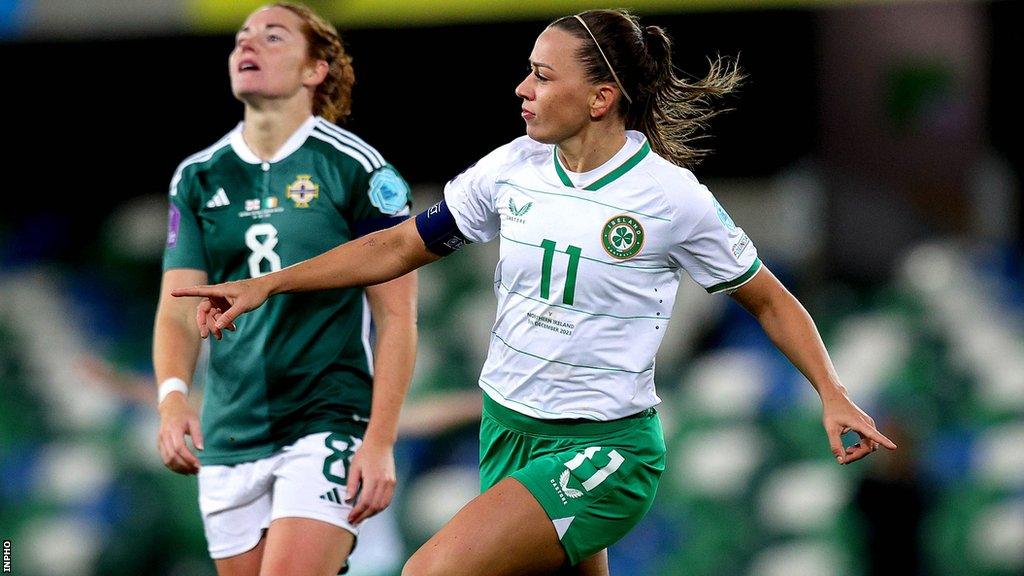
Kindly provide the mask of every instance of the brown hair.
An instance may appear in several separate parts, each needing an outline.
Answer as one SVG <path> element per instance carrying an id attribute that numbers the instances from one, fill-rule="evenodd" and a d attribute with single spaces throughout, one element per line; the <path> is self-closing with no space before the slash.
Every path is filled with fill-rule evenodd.
<path id="1" fill-rule="evenodd" d="M 312 60 L 324 60 L 329 66 L 328 74 L 323 82 L 316 87 L 313 102 L 313 113 L 333 122 L 343 121 L 351 113 L 351 94 L 355 79 L 351 56 L 346 52 L 340 36 L 335 27 L 305 5 L 289 2 L 276 2 L 268 6 L 287 9 L 297 15 L 303 22 L 302 32 L 309 46 L 308 55 Z"/>
<path id="2" fill-rule="evenodd" d="M 710 69 L 705 78 L 689 83 L 677 76 L 672 64 L 670 39 L 662 28 L 657 26 L 641 26 L 636 16 L 621 8 L 584 11 L 578 15 L 586 23 L 586 29 L 575 16 L 566 16 L 552 22 L 549 26 L 563 30 L 584 41 L 575 56 L 583 65 L 589 81 L 593 83 L 608 82 L 618 84 L 609 68 L 611 66 L 621 82 L 620 91 L 624 90 L 632 102 L 623 97 L 618 100 L 618 111 L 624 119 L 626 127 L 644 133 L 654 151 L 676 165 L 689 168 L 698 163 L 710 151 L 690 146 L 693 141 L 702 137 L 708 121 L 722 111 L 711 107 L 711 100 L 735 91 L 744 77 L 736 61 L 731 62 L 720 57 L 709 59 Z M 596 39 L 600 50 L 593 46 Z"/>

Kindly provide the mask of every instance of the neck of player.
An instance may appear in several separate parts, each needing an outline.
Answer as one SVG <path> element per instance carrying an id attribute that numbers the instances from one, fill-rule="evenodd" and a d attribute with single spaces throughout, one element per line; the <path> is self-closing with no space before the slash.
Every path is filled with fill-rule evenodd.
<path id="1" fill-rule="evenodd" d="M 258 103 L 246 103 L 242 136 L 249 148 L 262 160 L 270 161 L 294 132 L 312 115 L 312 101 L 310 95 L 301 93 L 295 97 L 284 99 L 265 100 Z"/>
<path id="2" fill-rule="evenodd" d="M 590 122 L 584 129 L 564 140 L 557 143 L 559 158 L 566 169 L 578 173 L 587 172 L 600 166 L 609 160 L 624 146 L 626 141 L 625 128 L 621 122 L 605 121 Z"/>

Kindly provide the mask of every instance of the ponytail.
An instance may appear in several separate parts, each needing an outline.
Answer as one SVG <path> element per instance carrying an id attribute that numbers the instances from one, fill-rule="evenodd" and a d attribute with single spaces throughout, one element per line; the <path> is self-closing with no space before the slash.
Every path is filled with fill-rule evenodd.
<path id="1" fill-rule="evenodd" d="M 577 15 L 585 21 L 587 30 L 573 17 L 563 17 L 550 25 L 570 33 L 584 41 L 577 54 L 591 82 L 612 82 L 612 68 L 633 101 L 619 98 L 618 111 L 624 119 L 626 128 L 644 133 L 654 151 L 674 164 L 688 168 L 696 165 L 710 151 L 693 146 L 695 141 L 704 137 L 709 120 L 723 111 L 712 106 L 715 100 L 736 90 L 744 77 L 737 62 L 718 57 L 709 60 L 710 68 L 706 77 L 689 83 L 676 75 L 671 56 L 671 40 L 660 26 L 640 26 L 636 17 L 624 10 L 592 10 Z M 599 56 L 593 46 L 595 41 L 605 53 Z"/>

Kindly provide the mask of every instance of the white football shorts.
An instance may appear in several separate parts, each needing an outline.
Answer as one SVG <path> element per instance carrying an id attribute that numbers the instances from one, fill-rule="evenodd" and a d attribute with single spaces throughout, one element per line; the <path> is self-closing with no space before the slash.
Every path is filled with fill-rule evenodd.
<path id="1" fill-rule="evenodd" d="M 198 474 L 199 502 L 210 556 L 214 559 L 228 558 L 245 552 L 255 547 L 272 521 L 279 518 L 294 517 L 314 519 L 338 526 L 358 535 L 358 528 L 347 521 L 353 505 L 345 502 L 347 470 L 352 457 L 361 444 L 361 439 L 347 434 L 324 432 L 307 435 L 267 458 L 235 465 L 203 465 Z"/>

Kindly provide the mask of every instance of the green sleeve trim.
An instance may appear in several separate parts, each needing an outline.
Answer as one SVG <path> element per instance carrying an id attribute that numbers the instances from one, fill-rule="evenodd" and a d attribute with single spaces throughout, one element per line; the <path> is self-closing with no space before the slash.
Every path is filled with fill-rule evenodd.
<path id="1" fill-rule="evenodd" d="M 741 276 L 733 280 L 717 284 L 707 288 L 706 291 L 711 294 L 733 289 L 745 283 L 749 280 L 760 270 L 762 263 L 760 259 L 757 257 L 748 270 Z"/>

